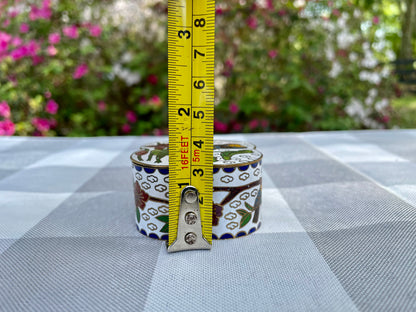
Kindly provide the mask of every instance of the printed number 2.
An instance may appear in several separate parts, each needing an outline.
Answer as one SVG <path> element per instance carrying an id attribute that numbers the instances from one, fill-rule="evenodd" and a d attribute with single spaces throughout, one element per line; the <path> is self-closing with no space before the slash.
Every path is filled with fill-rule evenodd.
<path id="1" fill-rule="evenodd" d="M 178 114 L 179 116 L 183 116 L 182 112 L 183 113 L 187 116 L 189 116 L 190 112 L 190 109 L 189 108 L 185 109 L 183 108 L 179 108 L 178 110 Z"/>

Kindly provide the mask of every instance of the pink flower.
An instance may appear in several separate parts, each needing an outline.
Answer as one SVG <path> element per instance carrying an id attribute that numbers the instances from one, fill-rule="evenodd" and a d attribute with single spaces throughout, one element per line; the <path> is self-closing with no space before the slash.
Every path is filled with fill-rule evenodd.
<path id="1" fill-rule="evenodd" d="M 27 56 L 27 50 L 25 46 L 23 46 L 11 51 L 10 55 L 13 59 L 14 60 L 18 60 L 26 56 Z"/>
<path id="2" fill-rule="evenodd" d="M 48 39 L 50 44 L 57 44 L 59 43 L 61 38 L 59 33 L 50 33 Z"/>
<path id="3" fill-rule="evenodd" d="M 48 113 L 53 115 L 57 113 L 59 106 L 53 99 L 49 99 L 45 107 L 45 111 Z"/>
<path id="4" fill-rule="evenodd" d="M 258 127 L 259 125 L 259 121 L 256 119 L 254 119 L 250 121 L 248 125 L 250 130 L 252 130 Z"/>
<path id="5" fill-rule="evenodd" d="M 27 33 L 29 30 L 29 25 L 26 23 L 22 23 L 20 26 L 20 32 L 23 33 Z"/>
<path id="6" fill-rule="evenodd" d="M 266 8 L 269 10 L 274 10 L 274 8 L 273 1 L 271 0 L 266 0 Z"/>
<path id="7" fill-rule="evenodd" d="M 281 17 L 285 16 L 287 13 L 287 11 L 283 9 L 282 9 L 278 11 L 278 15 Z"/>
<path id="8" fill-rule="evenodd" d="M 12 10 L 8 12 L 8 16 L 11 18 L 13 18 L 17 16 L 18 15 L 18 11 L 16 10 Z"/>
<path id="9" fill-rule="evenodd" d="M 236 122 L 236 123 L 233 124 L 232 130 L 236 132 L 240 132 L 243 128 L 242 124 Z"/>
<path id="10" fill-rule="evenodd" d="M 375 25 L 379 24 L 379 17 L 378 16 L 374 16 L 372 20 L 373 24 L 375 24 Z"/>
<path id="11" fill-rule="evenodd" d="M 333 9 L 332 12 L 333 15 L 337 17 L 339 17 L 341 14 L 339 10 L 337 9 Z"/>
<path id="12" fill-rule="evenodd" d="M 7 102 L 6 101 L 2 101 L 1 103 L 0 101 L 0 116 L 2 116 L 7 119 L 10 118 L 11 113 L 10 108 Z"/>
<path id="13" fill-rule="evenodd" d="M 130 110 L 126 112 L 126 118 L 128 122 L 133 123 L 137 122 L 137 117 L 136 113 Z"/>
<path id="14" fill-rule="evenodd" d="M 221 8 L 216 8 L 216 13 L 215 11 L 216 15 L 222 15 L 224 12 L 225 11 Z"/>
<path id="15" fill-rule="evenodd" d="M 160 129 L 157 128 L 153 130 L 153 134 L 156 136 L 160 136 L 163 135 L 163 131 Z"/>
<path id="16" fill-rule="evenodd" d="M 47 91 L 44 93 L 45 97 L 45 98 L 49 99 L 51 96 L 51 92 L 49 91 Z"/>
<path id="17" fill-rule="evenodd" d="M 14 123 L 10 120 L 3 120 L 5 121 L 0 121 L 0 136 L 10 136 L 14 134 L 15 132 L 15 127 Z"/>
<path id="18" fill-rule="evenodd" d="M 277 50 L 271 50 L 268 52 L 268 56 L 272 59 L 274 59 L 278 54 Z"/>
<path id="19" fill-rule="evenodd" d="M 9 43 L 12 38 L 13 37 L 9 34 L 5 32 L 1 32 L 0 30 L 0 44 L 5 43 Z"/>
<path id="20" fill-rule="evenodd" d="M 235 102 L 231 102 L 229 106 L 229 108 L 230 112 L 234 114 L 238 113 L 239 109 L 239 107 Z"/>
<path id="21" fill-rule="evenodd" d="M 10 19 L 6 19 L 3 23 L 3 27 L 8 27 L 10 24 Z"/>
<path id="22" fill-rule="evenodd" d="M 36 55 L 32 57 L 32 64 L 35 66 L 43 62 L 44 60 L 44 58 L 40 56 Z"/>
<path id="23" fill-rule="evenodd" d="M 36 41 L 32 40 L 27 44 L 28 54 L 30 56 L 35 56 L 40 49 L 40 46 Z"/>
<path id="24" fill-rule="evenodd" d="M 106 111 L 107 107 L 107 104 L 103 101 L 99 101 L 97 104 L 97 109 L 101 112 L 102 112 Z"/>
<path id="25" fill-rule="evenodd" d="M 6 42 L 0 42 L 0 56 L 7 56 L 8 48 L 8 43 Z"/>
<path id="26" fill-rule="evenodd" d="M 43 132 L 47 132 L 49 129 L 50 131 L 50 124 L 48 119 L 44 118 L 43 118 L 36 117 L 32 119 L 32 124 L 38 131 Z"/>
<path id="27" fill-rule="evenodd" d="M 72 39 L 74 39 L 78 38 L 79 35 L 77 26 L 76 25 L 72 25 L 70 26 L 65 26 L 63 29 L 63 31 L 64 35 Z"/>
<path id="28" fill-rule="evenodd" d="M 57 122 L 56 119 L 52 118 L 49 120 L 50 129 L 51 128 L 55 128 L 57 126 Z"/>
<path id="29" fill-rule="evenodd" d="M 73 78 L 75 79 L 79 79 L 84 76 L 84 75 L 88 73 L 88 65 L 86 64 L 82 64 L 76 67 L 74 74 L 73 72 Z"/>
<path id="30" fill-rule="evenodd" d="M 153 106 L 157 107 L 157 108 L 161 106 L 162 104 L 162 102 L 159 96 L 156 95 L 152 96 L 149 100 L 150 104 Z"/>
<path id="31" fill-rule="evenodd" d="M 225 66 L 231 69 L 234 67 L 234 61 L 231 59 L 227 59 L 225 63 Z"/>
<path id="32" fill-rule="evenodd" d="M 223 70 L 222 75 L 227 76 L 225 77 L 229 77 L 231 74 L 231 72 L 234 66 L 234 61 L 231 59 L 227 59 L 225 63 L 224 64 L 224 72 Z"/>
<path id="33" fill-rule="evenodd" d="M 42 5 L 43 8 L 50 7 L 51 5 L 51 0 L 43 0 Z"/>
<path id="34" fill-rule="evenodd" d="M 256 29 L 258 24 L 257 22 L 257 18 L 254 16 L 250 16 L 246 21 L 247 26 L 251 28 L 252 29 Z"/>
<path id="35" fill-rule="evenodd" d="M 102 32 L 102 28 L 98 25 L 93 25 L 89 27 L 90 35 L 94 37 L 98 37 L 100 36 Z"/>
<path id="36" fill-rule="evenodd" d="M 121 131 L 126 134 L 131 132 L 131 126 L 128 124 L 124 124 L 123 126 L 122 124 Z"/>
<path id="37" fill-rule="evenodd" d="M 52 12 L 50 6 L 50 1 L 46 0 L 47 1 L 43 1 L 42 7 L 40 7 L 40 8 L 34 5 L 31 6 L 31 10 L 29 14 L 29 17 L 31 21 L 33 21 L 39 19 L 45 19 L 47 20 L 51 18 Z"/>
<path id="38" fill-rule="evenodd" d="M 18 37 L 13 37 L 13 39 L 11 41 L 11 46 L 12 44 L 15 48 L 16 47 L 22 44 L 22 39 Z"/>
<path id="39" fill-rule="evenodd" d="M 158 81 L 158 77 L 155 75 L 154 74 L 150 74 L 147 79 L 148 82 L 153 85 L 156 85 Z"/>
<path id="40" fill-rule="evenodd" d="M 384 123 L 389 123 L 390 119 L 391 118 L 387 115 L 383 115 L 385 116 L 382 116 L 381 121 Z"/>
<path id="41" fill-rule="evenodd" d="M 48 46 L 47 49 L 48 55 L 53 56 L 55 56 L 57 54 L 58 50 L 52 45 Z"/>
<path id="42" fill-rule="evenodd" d="M 39 44 L 36 41 L 32 40 L 28 43 L 29 44 L 23 45 L 13 50 L 10 54 L 14 60 L 16 60 L 29 56 L 35 57 L 40 48 Z"/>
<path id="43" fill-rule="evenodd" d="M 214 120 L 214 130 L 218 132 L 226 132 L 228 127 L 227 128 L 227 124 L 217 120 Z"/>
<path id="44" fill-rule="evenodd" d="M 264 119 L 262 120 L 261 120 L 260 124 L 263 129 L 268 127 L 269 125 L 269 124 L 268 120 Z"/>

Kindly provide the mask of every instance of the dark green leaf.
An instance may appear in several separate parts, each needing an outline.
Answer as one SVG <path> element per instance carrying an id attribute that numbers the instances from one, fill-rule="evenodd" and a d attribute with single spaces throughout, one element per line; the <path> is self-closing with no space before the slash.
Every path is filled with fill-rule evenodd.
<path id="1" fill-rule="evenodd" d="M 254 207 L 250 205 L 246 202 L 245 201 L 245 206 L 249 211 L 253 211 L 254 209 Z"/>
<path id="2" fill-rule="evenodd" d="M 167 222 L 160 231 L 163 233 L 168 233 L 169 231 L 169 225 Z"/>
<path id="3" fill-rule="evenodd" d="M 168 224 L 169 222 L 169 216 L 165 215 L 160 215 L 162 216 L 157 216 L 156 219 L 158 219 L 160 221 Z"/>
<path id="4" fill-rule="evenodd" d="M 247 213 L 246 215 L 241 218 L 240 224 L 240 228 L 244 227 L 250 220 L 251 218 L 251 214 Z"/>
<path id="5" fill-rule="evenodd" d="M 140 222 L 140 210 L 138 209 L 136 209 L 137 222 Z"/>

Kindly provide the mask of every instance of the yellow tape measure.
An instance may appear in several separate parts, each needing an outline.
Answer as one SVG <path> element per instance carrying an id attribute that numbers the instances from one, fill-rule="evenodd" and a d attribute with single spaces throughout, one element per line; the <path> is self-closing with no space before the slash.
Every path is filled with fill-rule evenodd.
<path id="1" fill-rule="evenodd" d="M 169 246 L 177 239 L 179 207 L 183 188 L 187 186 L 194 186 L 199 191 L 199 208 L 201 213 L 202 233 L 206 240 L 211 244 L 212 240 L 212 204 L 213 182 L 213 131 L 214 109 L 214 58 L 215 36 L 215 0 L 168 0 L 168 68 L 169 136 Z"/>

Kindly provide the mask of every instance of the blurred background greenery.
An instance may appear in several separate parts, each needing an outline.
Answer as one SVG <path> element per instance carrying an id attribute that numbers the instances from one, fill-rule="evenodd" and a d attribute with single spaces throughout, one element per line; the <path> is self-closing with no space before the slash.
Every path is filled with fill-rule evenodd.
<path id="1" fill-rule="evenodd" d="M 416 0 L 344 0 L 340 1 L 286 0 L 216 0 L 216 118 L 214 124 L 216 133 L 274 131 L 294 131 L 413 127 L 416 114 L 416 99 L 410 91 L 416 80 L 398 75 L 398 71 L 414 74 L 413 56 L 415 47 Z M 122 0 L 31 0 L 0 0 L 0 135 L 73 136 L 167 134 L 167 1 L 153 0 L 132 1 Z"/>

